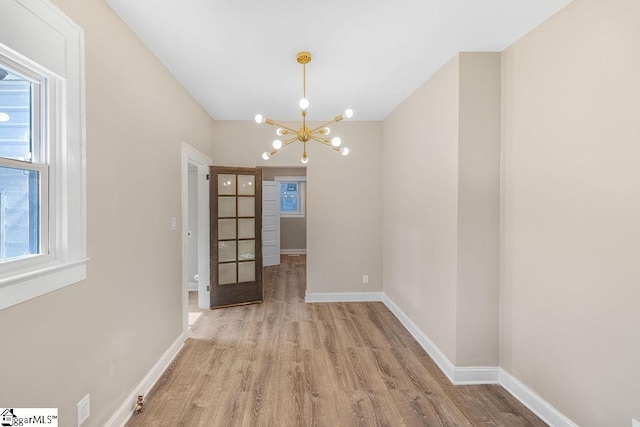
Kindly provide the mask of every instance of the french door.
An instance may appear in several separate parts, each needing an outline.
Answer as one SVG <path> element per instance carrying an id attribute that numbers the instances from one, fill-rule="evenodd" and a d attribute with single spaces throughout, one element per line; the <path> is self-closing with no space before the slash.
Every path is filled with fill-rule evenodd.
<path id="1" fill-rule="evenodd" d="M 263 298 L 261 241 L 262 217 L 262 168 L 213 167 L 211 169 L 212 184 L 211 189 L 211 308 L 216 308 L 262 302 Z"/>

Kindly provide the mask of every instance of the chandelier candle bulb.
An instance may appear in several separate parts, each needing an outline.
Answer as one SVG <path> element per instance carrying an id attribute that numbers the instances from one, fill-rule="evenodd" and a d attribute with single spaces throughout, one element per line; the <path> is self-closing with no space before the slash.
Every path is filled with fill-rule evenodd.
<path id="1" fill-rule="evenodd" d="M 311 54 L 308 52 L 300 52 L 297 56 L 297 62 L 303 66 L 303 97 L 299 100 L 299 105 L 303 119 L 301 127 L 297 130 L 278 123 L 259 114 L 254 117 L 257 124 L 265 123 L 269 125 L 277 126 L 276 135 L 280 137 L 284 135 L 295 135 L 293 138 L 283 141 L 279 139 L 274 140 L 272 144 L 273 150 L 263 153 L 263 160 L 269 160 L 270 156 L 276 154 L 279 149 L 283 148 L 297 140 L 303 142 L 303 154 L 300 161 L 304 164 L 308 164 L 308 158 L 306 150 L 306 143 L 313 140 L 329 147 L 345 155 L 349 154 L 349 149 L 345 147 L 339 148 L 342 143 L 341 138 L 337 137 L 330 138 L 323 138 L 323 136 L 329 135 L 331 131 L 328 125 L 338 122 L 346 118 L 351 118 L 353 115 L 353 109 L 346 109 L 345 112 L 334 117 L 334 119 L 316 128 L 312 129 L 307 127 L 307 110 L 309 106 L 309 101 L 306 97 L 306 64 L 311 63 Z"/>

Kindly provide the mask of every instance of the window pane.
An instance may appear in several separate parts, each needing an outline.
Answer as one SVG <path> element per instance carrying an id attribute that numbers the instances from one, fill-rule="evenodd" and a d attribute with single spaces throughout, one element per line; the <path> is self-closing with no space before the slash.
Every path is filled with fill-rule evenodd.
<path id="1" fill-rule="evenodd" d="M 255 238 L 255 219 L 238 219 L 238 239 L 251 239 Z"/>
<path id="2" fill-rule="evenodd" d="M 298 182 L 283 182 L 280 186 L 280 190 L 281 212 L 286 213 L 292 213 L 299 212 L 299 203 Z"/>
<path id="3" fill-rule="evenodd" d="M 238 281 L 239 283 L 255 281 L 255 262 L 245 262 L 239 264 L 239 274 Z"/>
<path id="4" fill-rule="evenodd" d="M 255 197 L 239 197 L 238 200 L 238 217 L 255 217 Z"/>
<path id="5" fill-rule="evenodd" d="M 218 219 L 218 239 L 223 240 L 236 239 L 236 219 Z"/>
<path id="6" fill-rule="evenodd" d="M 32 98 L 32 83 L 12 73 L 7 69 L 0 65 L 0 157 L 26 161 L 31 160 L 32 144 L 32 125 L 31 120 Z"/>
<path id="7" fill-rule="evenodd" d="M 222 241 L 218 243 L 219 247 L 219 251 L 218 262 L 223 262 L 236 261 L 236 241 Z"/>
<path id="8" fill-rule="evenodd" d="M 238 242 L 238 259 L 242 261 L 255 259 L 255 240 L 244 240 Z"/>
<path id="9" fill-rule="evenodd" d="M 255 184 L 254 186 L 255 177 L 252 175 L 238 175 L 238 195 L 255 195 Z"/>
<path id="10" fill-rule="evenodd" d="M 218 195 L 236 195 L 236 176 L 227 174 L 218 174 Z"/>
<path id="11" fill-rule="evenodd" d="M 237 263 L 230 263 L 228 264 L 219 264 L 218 267 L 219 268 L 218 273 L 219 273 L 218 278 L 218 284 L 221 285 L 229 284 L 233 284 L 237 282 L 236 269 Z"/>
<path id="12" fill-rule="evenodd" d="M 218 217 L 222 218 L 227 217 L 236 217 L 236 197 L 218 197 Z"/>
<path id="13" fill-rule="evenodd" d="M 39 246 L 40 229 L 39 172 L 37 171 L 0 167 L 0 261 L 7 260 L 40 253 Z"/>

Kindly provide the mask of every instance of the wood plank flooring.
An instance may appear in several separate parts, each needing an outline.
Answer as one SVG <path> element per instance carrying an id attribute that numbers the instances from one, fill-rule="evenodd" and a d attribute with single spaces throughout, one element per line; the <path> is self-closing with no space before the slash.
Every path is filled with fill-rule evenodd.
<path id="1" fill-rule="evenodd" d="M 282 265 L 264 269 L 265 303 L 204 312 L 192 327 L 191 336 L 183 350 L 148 396 L 145 411 L 131 418 L 128 426 L 443 426 L 547 426 L 500 386 L 453 386 L 446 377 L 388 309 L 381 303 L 339 303 L 305 304 L 305 257 L 282 256 Z"/>

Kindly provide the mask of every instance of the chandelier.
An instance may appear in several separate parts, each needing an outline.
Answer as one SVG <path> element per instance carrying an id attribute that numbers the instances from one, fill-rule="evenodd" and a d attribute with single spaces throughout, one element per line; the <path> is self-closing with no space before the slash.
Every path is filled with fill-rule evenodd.
<path id="1" fill-rule="evenodd" d="M 273 126 L 277 126 L 276 135 L 284 139 L 275 139 L 272 144 L 272 149 L 262 155 L 263 159 L 267 160 L 281 149 L 296 141 L 301 141 L 303 144 L 303 151 L 301 159 L 303 164 L 308 163 L 307 148 L 307 142 L 314 141 L 318 142 L 329 147 L 345 156 L 349 154 L 349 148 L 342 146 L 342 141 L 340 137 L 336 136 L 327 138 L 331 131 L 328 125 L 338 122 L 344 119 L 350 119 L 353 115 L 353 110 L 349 109 L 345 110 L 343 114 L 335 116 L 334 119 L 322 125 L 312 129 L 307 127 L 306 119 L 309 102 L 306 96 L 306 64 L 311 63 L 311 54 L 308 52 L 301 52 L 297 54 L 297 62 L 301 64 L 303 68 L 303 97 L 299 102 L 302 118 L 302 126 L 297 130 L 291 128 L 278 123 L 271 119 L 267 118 L 260 114 L 255 116 L 255 120 L 258 124 L 265 123 Z"/>

